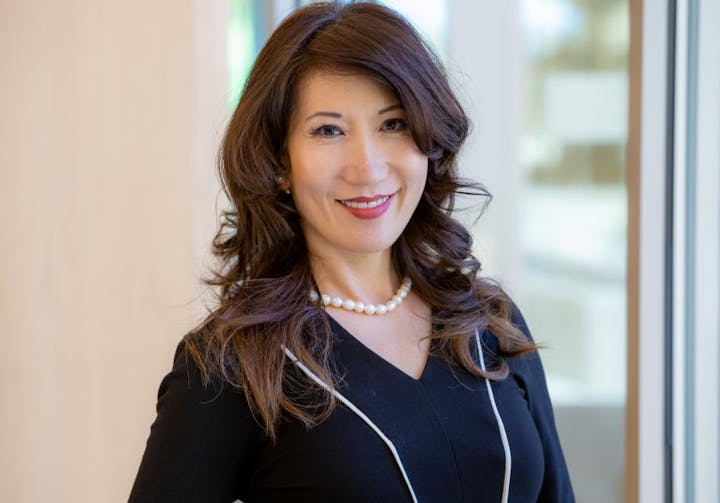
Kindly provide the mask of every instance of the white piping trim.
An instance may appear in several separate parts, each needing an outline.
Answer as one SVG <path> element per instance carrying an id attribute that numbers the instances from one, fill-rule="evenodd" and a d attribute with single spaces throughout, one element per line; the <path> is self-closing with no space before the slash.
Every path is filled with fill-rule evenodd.
<path id="1" fill-rule="evenodd" d="M 505 455 L 505 470 L 501 503 L 507 503 L 509 495 L 509 488 L 511 473 L 512 458 L 509 443 L 504 424 L 497 408 L 491 385 L 489 379 L 485 379 L 487 389 L 492 408 L 496 418 L 500 434 Z M 482 371 L 486 371 L 485 363 L 479 335 L 476 329 L 475 336 L 476 342 L 479 354 L 479 360 Z"/>
<path id="2" fill-rule="evenodd" d="M 293 362 L 300 369 L 315 382 L 334 395 L 339 400 L 363 420 L 385 443 L 391 452 L 402 474 L 403 478 L 412 498 L 413 503 L 418 503 L 418 501 L 413 488 L 396 448 L 390 439 L 384 435 L 378 426 L 348 399 L 336 390 L 324 382 L 302 363 L 288 348 L 283 345 L 282 347 L 285 353 Z"/>

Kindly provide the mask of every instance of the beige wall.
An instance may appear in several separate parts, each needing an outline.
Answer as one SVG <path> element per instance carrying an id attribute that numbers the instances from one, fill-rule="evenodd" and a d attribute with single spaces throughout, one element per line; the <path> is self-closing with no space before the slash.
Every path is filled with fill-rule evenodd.
<path id="1" fill-rule="evenodd" d="M 221 118 L 225 100 L 199 99 L 198 90 L 208 91 L 208 78 L 222 79 L 207 68 L 218 55 L 199 56 L 224 36 L 222 30 L 215 30 L 216 42 L 204 40 L 196 28 L 197 18 L 207 14 L 195 1 L 0 0 L 0 380 L 2 403 L 0 418 L 0 501 L 32 502 L 126 501 L 153 416 L 157 386 L 170 365 L 175 344 L 196 317 L 198 253 L 207 244 L 215 196 L 212 156 L 214 133 L 208 127 Z"/>

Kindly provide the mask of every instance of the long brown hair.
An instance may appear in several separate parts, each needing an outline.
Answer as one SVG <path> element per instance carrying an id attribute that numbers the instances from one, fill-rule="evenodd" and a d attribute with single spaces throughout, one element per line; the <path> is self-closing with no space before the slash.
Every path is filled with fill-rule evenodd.
<path id="1" fill-rule="evenodd" d="M 326 383 L 335 383 L 332 367 L 330 330 L 321 305 L 310 300 L 307 292 L 316 288 L 298 215 L 291 198 L 281 189 L 279 180 L 289 172 L 283 147 L 300 80 L 310 70 L 337 70 L 359 72 L 377 78 L 393 91 L 404 107 L 416 145 L 428 156 L 428 177 L 423 196 L 406 229 L 392 248 L 392 259 L 399 275 L 411 277 L 415 293 L 433 308 L 432 352 L 475 375 L 499 380 L 507 376 L 507 365 L 501 357 L 487 373 L 481 370 L 472 355 L 474 331 L 488 329 L 498 338 L 503 354 L 517 354 L 534 348 L 510 320 L 512 304 L 497 283 L 479 278 L 480 264 L 471 254 L 472 236 L 451 214 L 457 193 L 470 193 L 489 201 L 489 195 L 480 185 L 457 178 L 456 156 L 468 133 L 468 119 L 452 91 L 438 59 L 404 17 L 383 6 L 367 2 L 351 3 L 317 3 L 298 9 L 276 29 L 256 59 L 223 140 L 219 167 L 224 190 L 234 206 L 222 216 L 221 227 L 213 242 L 213 251 L 221 264 L 208 283 L 218 289 L 218 305 L 199 327 L 186 336 L 186 347 L 199 366 L 206 382 L 214 376 L 242 389 L 255 416 L 273 440 L 281 417 L 294 417 L 309 426 L 325 419 L 335 406 L 334 397 L 296 371 L 281 349 L 283 344 Z"/>

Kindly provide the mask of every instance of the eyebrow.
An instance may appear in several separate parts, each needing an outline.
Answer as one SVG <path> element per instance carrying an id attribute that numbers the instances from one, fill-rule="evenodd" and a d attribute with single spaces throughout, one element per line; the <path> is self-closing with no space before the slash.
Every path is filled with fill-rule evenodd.
<path id="1" fill-rule="evenodd" d="M 313 114 L 312 114 L 305 119 L 306 122 L 316 117 L 321 116 L 337 118 L 341 118 L 342 114 L 335 112 L 320 111 Z"/>
<path id="2" fill-rule="evenodd" d="M 403 106 L 400 104 L 395 104 L 382 109 L 378 112 L 378 115 L 381 115 L 390 111 L 398 109 L 403 109 Z"/>
<path id="3" fill-rule="evenodd" d="M 325 117 L 342 118 L 342 114 L 337 112 L 324 111 L 320 111 L 308 116 L 305 120 L 306 122 L 313 118 L 320 116 Z M 378 116 L 391 111 L 398 109 L 403 109 L 403 106 L 399 104 L 396 104 L 383 108 L 378 111 Z"/>

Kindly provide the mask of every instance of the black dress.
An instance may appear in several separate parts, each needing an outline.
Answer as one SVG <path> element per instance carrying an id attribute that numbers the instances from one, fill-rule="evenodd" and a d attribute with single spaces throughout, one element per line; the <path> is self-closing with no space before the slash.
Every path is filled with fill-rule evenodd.
<path id="1" fill-rule="evenodd" d="M 536 353 L 507 360 L 512 373 L 506 380 L 491 383 L 492 395 L 484 382 L 431 354 L 420 378 L 415 380 L 370 350 L 330 317 L 334 337 L 333 350 L 338 368 L 344 377 L 338 391 L 369 418 L 394 445 L 418 502 L 501 502 L 507 460 L 500 432 L 502 422 L 510 451 L 509 500 L 514 503 L 538 501 L 560 503 L 575 501 L 556 430 L 542 366 Z M 268 441 L 251 415 L 243 395 L 227 385 L 202 387 L 197 368 L 180 344 L 175 357 L 173 370 L 161 382 L 155 419 L 129 502 L 270 502 L 404 502 L 413 500 L 398 463 L 381 437 L 351 409 L 340 404 L 326 421 L 309 430 L 294 420 L 281 425 L 276 445 Z M 486 363 L 498 352 L 497 340 L 487 331 L 480 336 Z M 517 325 L 527 333 L 527 326 L 517 312 Z"/>

